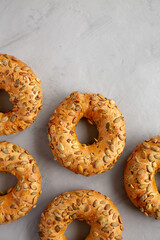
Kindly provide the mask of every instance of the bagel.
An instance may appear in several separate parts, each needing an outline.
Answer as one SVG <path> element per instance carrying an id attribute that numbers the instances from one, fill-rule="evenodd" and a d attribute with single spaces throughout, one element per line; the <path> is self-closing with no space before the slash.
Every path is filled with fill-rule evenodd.
<path id="1" fill-rule="evenodd" d="M 86 239 L 91 240 L 95 239 L 100 240 L 113 239 L 118 240 L 123 239 L 121 235 L 123 228 L 122 221 L 119 213 L 116 207 L 110 199 L 100 193 L 96 192 L 92 190 L 78 190 L 74 191 L 68 192 L 62 194 L 49 203 L 49 204 L 42 214 L 41 219 L 39 224 L 40 230 L 40 240 L 67 240 L 64 234 L 66 229 L 71 222 L 76 219 L 80 221 L 85 220 L 91 227 L 90 232 Z"/>
<path id="2" fill-rule="evenodd" d="M 124 179 L 124 183 L 127 195 L 134 205 L 142 212 L 147 216 L 152 216 L 156 219 L 160 219 L 160 195 L 157 188 L 155 180 L 155 174 L 159 171 L 160 167 L 160 139 L 159 135 L 147 140 L 137 146 L 128 159 L 125 166 Z"/>
<path id="3" fill-rule="evenodd" d="M 41 177 L 39 169 L 36 162 L 30 154 L 26 150 L 19 146 L 5 141 L 0 143 L 0 172 L 8 172 L 16 176 L 17 180 L 17 185 L 9 189 L 7 194 L 0 196 L 0 224 L 6 224 L 15 221 L 20 218 L 26 215 L 32 208 L 36 207 L 36 203 L 41 192 Z"/>
<path id="4" fill-rule="evenodd" d="M 54 156 L 63 166 L 76 173 L 81 174 L 88 176 L 101 173 L 106 171 L 112 168 L 122 153 L 125 145 L 126 133 L 125 122 L 124 124 L 123 116 L 116 106 L 114 101 L 106 98 L 99 94 L 95 94 L 83 93 L 74 92 L 61 103 L 55 111 L 49 122 L 49 128 L 48 133 L 49 143 Z M 91 145 L 82 144 L 78 141 L 77 136 L 75 132 L 75 128 L 78 122 L 83 116 L 88 119 L 89 123 L 96 125 L 98 130 L 99 134 L 98 140 Z"/>
<path id="5" fill-rule="evenodd" d="M 40 84 L 40 80 L 36 77 L 32 70 L 26 64 L 12 56 L 5 54 L 0 54 L 0 89 L 7 91 L 10 97 L 10 101 L 13 103 L 13 109 L 5 113 L 0 112 L 0 135 L 7 135 L 16 133 L 23 130 L 28 127 L 34 122 L 37 115 L 39 111 L 42 107 L 42 92 Z"/>

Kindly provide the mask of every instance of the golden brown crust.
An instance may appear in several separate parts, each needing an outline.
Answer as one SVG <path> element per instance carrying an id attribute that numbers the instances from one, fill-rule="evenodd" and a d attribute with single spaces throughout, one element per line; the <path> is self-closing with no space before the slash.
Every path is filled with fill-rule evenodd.
<path id="1" fill-rule="evenodd" d="M 124 178 L 124 182 L 126 191 L 128 196 L 134 205 L 140 209 L 147 216 L 152 216 L 157 219 L 160 219 L 160 195 L 157 188 L 154 175 L 159 171 L 160 167 L 160 136 L 155 136 L 154 138 L 148 139 L 144 142 L 138 145 L 132 153 L 128 159 L 125 167 Z"/>
<path id="2" fill-rule="evenodd" d="M 109 100 L 99 94 L 94 94 L 73 92 L 64 102 L 62 102 L 54 112 L 53 116 L 50 119 L 48 136 L 51 149 L 56 159 L 65 167 L 76 173 L 81 174 L 88 176 L 94 174 L 98 174 L 112 168 L 115 163 L 122 153 L 125 145 L 126 133 L 125 122 L 124 124 L 123 116 L 115 104 L 113 100 Z M 97 125 L 99 136 L 97 142 L 93 143 L 94 144 L 88 146 L 84 144 L 81 145 L 78 140 L 75 132 L 75 128 L 78 122 L 82 117 L 86 117 L 90 123 Z"/>
<path id="3" fill-rule="evenodd" d="M 0 196 L 0 224 L 6 224 L 14 221 L 26 215 L 32 208 L 36 207 L 36 203 L 41 192 L 41 177 L 39 169 L 36 162 L 30 154 L 26 150 L 19 146 L 12 143 L 6 142 L 0 142 L 0 172 L 9 172 L 17 177 L 18 182 L 16 186 L 9 189 L 8 193 L 6 195 Z"/>
<path id="4" fill-rule="evenodd" d="M 91 227 L 90 232 L 86 239 L 87 240 L 104 240 L 108 239 L 117 240 L 121 240 L 122 238 L 121 234 L 123 229 L 122 221 L 119 213 L 116 207 L 110 199 L 102 194 L 92 190 L 78 190 L 74 191 L 68 192 L 62 194 L 49 203 L 49 204 L 42 214 L 40 224 L 39 222 L 40 232 L 40 240 L 68 240 L 64 235 L 65 231 L 68 226 L 73 220 L 77 219 L 81 221 L 85 220 Z"/>
<path id="5" fill-rule="evenodd" d="M 0 89 L 4 89 L 8 93 L 10 97 L 10 101 L 13 103 L 13 107 L 12 111 L 9 111 L 5 113 L 0 113 L 0 135 L 7 135 L 16 133 L 23 130 L 28 127 L 34 122 L 37 115 L 39 111 L 42 107 L 42 92 L 41 88 L 40 81 L 35 75 L 31 69 L 26 64 L 12 56 L 4 54 L 0 54 Z"/>

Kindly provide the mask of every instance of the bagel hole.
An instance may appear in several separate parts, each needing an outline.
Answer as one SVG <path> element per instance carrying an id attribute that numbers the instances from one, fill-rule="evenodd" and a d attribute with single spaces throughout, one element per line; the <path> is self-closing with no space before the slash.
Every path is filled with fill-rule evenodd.
<path id="1" fill-rule="evenodd" d="M 13 105 L 10 101 L 9 98 L 10 98 L 8 93 L 4 90 L 0 90 L 0 112 L 5 113 L 12 110 L 13 109 Z"/>
<path id="2" fill-rule="evenodd" d="M 15 186 L 17 183 L 17 178 L 13 175 L 10 173 L 8 173 L 0 172 L 0 195 L 4 195 L 8 193 L 7 192 L 10 188 Z"/>
<path id="3" fill-rule="evenodd" d="M 160 173 L 159 171 L 156 175 L 155 173 L 155 180 L 158 191 L 160 194 Z"/>
<path id="4" fill-rule="evenodd" d="M 84 240 L 89 234 L 90 230 L 90 226 L 84 221 L 82 221 L 74 220 L 67 228 L 65 232 L 65 237 L 66 235 L 67 239 L 72 240 Z"/>
<path id="5" fill-rule="evenodd" d="M 98 131 L 96 127 L 96 125 L 92 125 L 88 122 L 87 118 L 81 118 L 76 127 L 75 131 L 77 135 L 79 142 L 82 144 L 90 145 L 94 143 L 95 142 L 95 138 L 98 139 Z"/>

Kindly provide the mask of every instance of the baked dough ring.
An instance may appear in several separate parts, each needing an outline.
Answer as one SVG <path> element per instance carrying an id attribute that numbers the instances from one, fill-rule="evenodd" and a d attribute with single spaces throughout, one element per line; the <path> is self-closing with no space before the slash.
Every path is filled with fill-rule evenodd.
<path id="1" fill-rule="evenodd" d="M 9 111 L 5 113 L 0 112 L 0 135 L 7 135 L 16 133 L 23 130 L 28 127 L 34 122 L 37 115 L 39 111 L 42 107 L 42 92 L 40 84 L 40 80 L 36 77 L 32 70 L 26 64 L 12 56 L 4 54 L 0 54 L 0 89 L 4 89 L 8 93 L 10 97 L 10 101 L 13 103 L 13 107 L 12 111 Z"/>
<path id="2" fill-rule="evenodd" d="M 53 116 L 50 119 L 48 136 L 51 149 L 55 157 L 63 166 L 76 173 L 81 174 L 88 176 L 94 174 L 98 174 L 112 168 L 115 163 L 122 153 L 125 145 L 126 133 L 125 122 L 124 124 L 123 116 L 115 104 L 114 100 L 109 100 L 99 94 L 94 94 L 73 92 L 64 102 L 62 102 L 54 112 Z M 82 144 L 78 141 L 77 136 L 75 132 L 75 128 L 78 122 L 82 117 L 86 117 L 91 124 L 96 124 L 99 134 L 98 140 L 91 145 Z"/>
<path id="3" fill-rule="evenodd" d="M 78 190 L 74 191 L 68 192 L 62 194 L 49 203 L 49 204 L 42 214 L 41 219 L 39 224 L 40 230 L 40 240 L 68 240 L 64 235 L 65 231 L 68 226 L 73 220 L 77 219 L 81 221 L 85 220 L 91 227 L 90 232 L 86 239 L 87 240 L 102 240 L 111 239 L 118 240 L 123 239 L 121 235 L 123 228 L 122 221 L 119 213 L 116 207 L 110 199 L 100 193 L 96 192 L 92 190 Z"/>
<path id="4" fill-rule="evenodd" d="M 134 205 L 140 209 L 146 216 L 152 216 L 157 219 L 160 219 L 160 195 L 157 188 L 154 175 L 159 171 L 160 167 L 160 137 L 158 136 L 148 139 L 144 142 L 138 145 L 132 153 L 128 159 L 125 167 L 124 180 L 125 188 L 128 196 Z"/>
<path id="5" fill-rule="evenodd" d="M 9 189 L 7 194 L 0 197 L 0 224 L 6 224 L 14 221 L 26 215 L 32 208 L 36 207 L 36 203 L 41 192 L 41 177 L 39 169 L 36 162 L 30 154 L 26 150 L 19 146 L 12 143 L 6 142 L 0 142 L 0 172 L 9 172 L 17 177 L 18 182 L 16 186 Z"/>

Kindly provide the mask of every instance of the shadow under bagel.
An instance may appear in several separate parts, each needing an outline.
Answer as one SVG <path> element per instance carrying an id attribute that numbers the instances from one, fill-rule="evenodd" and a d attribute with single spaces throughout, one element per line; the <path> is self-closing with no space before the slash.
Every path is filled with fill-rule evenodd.
<path id="1" fill-rule="evenodd" d="M 4 113 L 12 110 L 13 109 L 13 105 L 10 101 L 9 99 L 9 95 L 5 90 L 1 90 L 0 88 L 0 112 L 3 112 Z"/>

